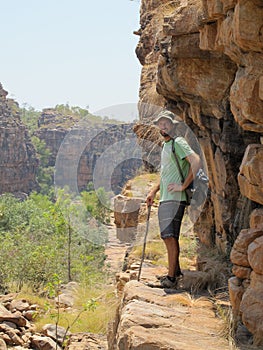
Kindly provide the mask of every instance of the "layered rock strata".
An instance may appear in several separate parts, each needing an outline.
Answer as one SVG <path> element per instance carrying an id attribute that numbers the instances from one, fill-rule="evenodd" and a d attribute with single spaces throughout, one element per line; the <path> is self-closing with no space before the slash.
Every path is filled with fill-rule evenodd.
<path id="1" fill-rule="evenodd" d="M 255 36 L 258 29 L 260 33 L 261 6 L 254 2 L 253 6 L 246 1 L 231 2 L 190 0 L 192 1 L 142 1 L 141 10 L 141 29 L 135 33 L 141 35 L 136 50 L 137 55 L 143 66 L 142 70 L 140 92 L 141 119 L 144 123 L 152 119 L 159 107 L 165 107 L 176 113 L 196 134 L 206 158 L 212 191 L 210 210 L 213 214 L 203 218 L 203 226 L 206 225 L 206 236 L 214 235 L 213 239 L 205 238 L 204 231 L 200 235 L 201 240 L 215 242 L 222 251 L 227 251 L 229 242 L 233 241 L 241 227 L 234 227 L 233 223 L 241 211 L 244 217 L 244 199 L 240 193 L 237 177 L 242 159 L 247 146 L 252 143 L 259 145 L 260 132 L 262 125 L 261 119 L 263 108 L 261 96 L 262 66 L 262 49 L 259 38 Z M 144 137 L 144 128 L 137 127 L 137 135 Z M 248 223 L 248 216 L 246 212 L 246 223 Z M 251 16 L 254 10 L 256 17 Z"/>
<path id="2" fill-rule="evenodd" d="M 120 192 L 125 182 L 135 174 L 138 169 L 142 164 L 142 160 L 136 156 L 133 151 L 134 147 L 134 135 L 131 124 L 118 124 L 114 125 L 106 124 L 100 124 L 94 125 L 84 120 L 77 120 L 71 117 L 64 116 L 51 109 L 44 109 L 39 121 L 39 128 L 36 133 L 39 138 L 45 142 L 47 147 L 51 153 L 49 159 L 49 166 L 56 166 L 56 184 L 62 187 L 67 186 L 78 191 L 85 190 L 90 182 L 96 182 L 96 187 L 105 187 L 116 194 Z M 104 164 L 100 166 L 97 164 Z"/>
<path id="3" fill-rule="evenodd" d="M 116 226 L 116 234 L 118 239 L 122 242 L 130 243 L 134 242 L 137 233 L 137 229 L 139 221 L 139 214 L 141 203 L 145 200 L 142 198 L 131 198 L 121 195 L 119 195 L 114 198 L 114 222 Z"/>
<path id="4" fill-rule="evenodd" d="M 236 320 L 242 320 L 246 327 L 253 335 L 255 345 L 262 346 L 263 344 L 263 316 L 262 312 L 263 308 L 263 209 L 256 209 L 251 213 L 250 224 L 250 228 L 241 231 L 235 242 L 231 252 L 231 260 L 233 264 L 233 271 L 234 277 L 230 278 L 229 283 L 229 288 L 231 303 Z"/>
<path id="5" fill-rule="evenodd" d="M 139 138 L 145 138 L 145 125 L 153 119 L 160 108 L 167 108 L 173 112 L 188 125 L 197 137 L 206 160 L 211 189 L 211 196 L 201 214 L 196 230 L 201 242 L 207 245 L 215 244 L 224 254 L 228 254 L 238 235 L 245 229 L 249 229 L 249 220 L 251 212 L 256 208 L 261 208 L 263 197 L 262 143 L 260 139 L 263 129 L 263 101 L 262 97 L 263 75 L 263 43 L 262 39 L 263 17 L 263 3 L 257 0 L 203 0 L 153 1 L 141 0 L 140 29 L 134 33 L 141 37 L 135 51 L 142 66 L 140 93 L 140 107 L 141 125 L 137 125 L 136 132 Z M 242 269 L 243 276 L 251 276 L 251 289 L 256 284 L 255 271 L 248 273 L 252 268 L 250 263 L 237 271 L 236 267 L 232 272 L 240 274 Z M 243 320 L 258 341 L 262 334 L 246 320 L 248 316 L 243 316 Z M 257 237 L 254 249 L 249 249 L 249 254 L 254 255 L 260 250 L 261 240 Z M 257 282 L 257 287 L 262 291 L 262 285 Z M 251 300 L 249 311 L 253 304 Z"/>
<path id="6" fill-rule="evenodd" d="M 154 350 L 167 349 L 187 349 L 200 350 L 206 348 L 217 350 L 225 350 L 229 348 L 227 341 L 218 335 L 220 330 L 220 323 L 214 316 L 212 304 L 208 300 L 197 300 L 191 304 L 185 295 L 175 294 L 167 294 L 161 289 L 148 287 L 142 283 L 133 280 L 127 283 L 124 288 L 122 301 L 115 322 L 112 332 L 108 334 L 108 339 L 109 349 L 128 349 L 132 350 L 141 349 L 150 349 Z M 198 321 L 202 320 L 202 329 Z"/>
<path id="7" fill-rule="evenodd" d="M 7 99 L 7 93 L 0 84 L 0 146 L 1 150 L 0 165 L 0 194 L 5 192 L 18 193 L 29 193 L 33 190 L 37 189 L 36 174 L 38 163 L 35 151 L 27 132 L 26 128 L 22 123 L 18 111 L 18 106 L 13 100 Z"/>

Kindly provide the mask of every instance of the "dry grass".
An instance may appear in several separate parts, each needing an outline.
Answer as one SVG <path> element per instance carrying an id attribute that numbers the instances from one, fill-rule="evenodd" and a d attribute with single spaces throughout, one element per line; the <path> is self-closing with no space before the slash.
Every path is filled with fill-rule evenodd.
<path id="1" fill-rule="evenodd" d="M 181 268 L 183 269 L 190 270 L 194 269 L 196 262 L 196 241 L 193 237 L 181 236 L 180 241 L 181 254 L 180 257 Z M 165 245 L 161 239 L 156 237 L 152 240 L 147 242 L 146 246 L 145 255 L 145 259 L 151 260 L 152 264 L 157 265 L 163 266 L 167 267 L 167 253 Z M 142 244 L 138 244 L 140 245 L 135 246 L 132 251 L 129 257 L 136 259 L 140 259 L 142 252 Z"/>
<path id="2" fill-rule="evenodd" d="M 65 328 L 69 327 L 71 332 L 88 332 L 105 334 L 106 332 L 109 321 L 113 320 L 115 316 L 119 301 L 115 294 L 115 287 L 104 285 L 95 285 L 91 287 L 84 286 L 80 287 L 76 293 L 74 307 L 69 309 L 59 309 L 59 325 Z M 31 303 L 39 305 L 39 309 L 37 317 L 35 319 L 35 324 L 38 331 L 40 331 L 44 325 L 50 323 L 55 324 L 57 319 L 58 311 L 53 300 L 45 297 L 36 296 L 29 288 L 25 288 L 18 296 L 19 299 L 23 298 Z M 92 300 L 95 307 L 94 310 L 85 310 L 85 304 Z"/>
<path id="3" fill-rule="evenodd" d="M 212 306 L 212 302 L 205 297 L 201 296 L 202 297 L 198 297 L 194 296 L 187 292 L 183 292 L 185 293 L 180 293 L 171 295 L 166 298 L 169 299 L 169 303 L 171 306 L 178 305 L 178 304 L 187 307 L 204 308 L 209 307 L 211 310 Z"/>
<path id="4" fill-rule="evenodd" d="M 203 263 L 199 267 L 200 270 L 206 273 L 207 284 L 207 288 L 212 294 L 216 294 L 217 289 L 225 288 L 227 291 L 228 280 L 231 275 L 231 267 L 228 259 L 221 254 L 216 247 L 212 248 L 208 248 L 203 245 L 198 248 L 198 264 Z"/>

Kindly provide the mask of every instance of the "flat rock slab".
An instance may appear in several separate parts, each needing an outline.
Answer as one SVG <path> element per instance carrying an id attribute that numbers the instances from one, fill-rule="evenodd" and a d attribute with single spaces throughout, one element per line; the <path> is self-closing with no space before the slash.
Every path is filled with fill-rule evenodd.
<path id="1" fill-rule="evenodd" d="M 79 334 L 74 334 L 70 337 L 68 345 L 65 350 L 106 350 L 108 349 L 106 336 L 88 333 L 77 333 Z"/>
<path id="2" fill-rule="evenodd" d="M 140 349 L 163 350 L 163 349 L 170 350 L 184 349 L 199 350 L 207 349 L 220 350 L 229 350 L 229 346 L 228 341 L 220 336 L 220 332 L 223 326 L 222 321 L 215 316 L 212 302 L 206 298 L 193 299 L 188 293 L 172 294 L 166 294 L 164 290 L 146 287 L 143 283 L 135 281 L 131 281 L 125 285 L 124 295 L 116 337 L 117 349 L 123 349 L 136 350 Z"/>

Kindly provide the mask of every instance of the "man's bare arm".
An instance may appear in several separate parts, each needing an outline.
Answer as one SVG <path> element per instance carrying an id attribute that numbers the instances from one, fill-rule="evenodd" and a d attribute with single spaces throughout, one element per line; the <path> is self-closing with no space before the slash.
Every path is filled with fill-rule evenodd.
<path id="1" fill-rule="evenodd" d="M 151 189 L 146 198 L 146 202 L 148 206 L 153 205 L 154 199 L 156 195 L 156 194 L 160 189 L 160 179 L 157 184 Z"/>
<path id="2" fill-rule="evenodd" d="M 182 185 L 182 190 L 185 190 L 191 183 L 194 179 L 197 172 L 200 169 L 201 165 L 201 160 L 199 156 L 195 153 L 193 153 L 186 157 L 186 160 L 190 163 L 190 167 L 189 172 L 183 184 Z"/>
<path id="3" fill-rule="evenodd" d="M 190 185 L 194 178 L 201 165 L 201 161 L 199 156 L 195 153 L 193 153 L 191 154 L 185 158 L 190 164 L 190 167 L 189 172 L 186 178 L 185 179 L 183 184 L 171 183 L 168 186 L 168 191 L 172 192 L 183 191 Z"/>

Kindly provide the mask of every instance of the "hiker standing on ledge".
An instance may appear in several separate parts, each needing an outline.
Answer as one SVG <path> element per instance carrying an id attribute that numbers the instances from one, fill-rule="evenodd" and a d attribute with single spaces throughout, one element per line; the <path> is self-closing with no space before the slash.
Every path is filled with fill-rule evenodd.
<path id="1" fill-rule="evenodd" d="M 161 286 L 165 288 L 176 288 L 178 280 L 183 276 L 180 268 L 179 257 L 180 252 L 179 241 L 180 229 L 186 205 L 186 195 L 184 190 L 190 185 L 200 166 L 200 158 L 191 148 L 184 138 L 176 136 L 176 125 L 178 122 L 174 119 L 174 113 L 167 111 L 162 111 L 158 116 L 154 123 L 160 130 L 160 132 L 164 139 L 164 143 L 161 155 L 161 163 L 160 182 L 155 185 L 147 195 L 146 202 L 148 206 L 152 205 L 156 194 L 160 189 L 160 201 L 158 211 L 158 217 L 161 237 L 165 243 L 168 255 L 168 275 L 160 278 Z M 175 151 L 185 179 L 184 183 L 182 183 L 180 173 L 177 166 L 173 149 Z"/>

